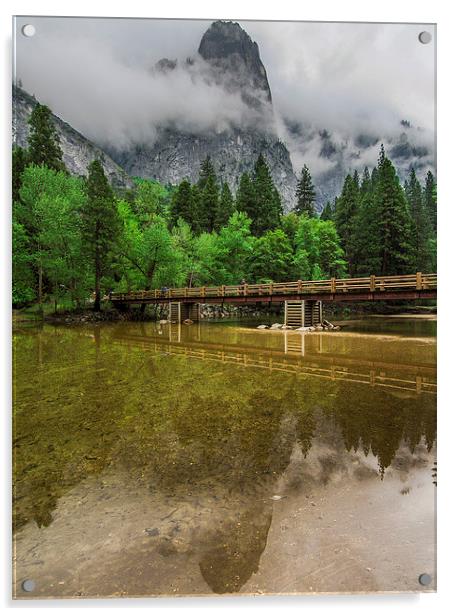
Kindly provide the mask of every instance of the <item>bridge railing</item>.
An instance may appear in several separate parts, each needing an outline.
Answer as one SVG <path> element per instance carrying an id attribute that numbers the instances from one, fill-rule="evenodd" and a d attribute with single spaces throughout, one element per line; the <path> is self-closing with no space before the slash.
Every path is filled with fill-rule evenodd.
<path id="1" fill-rule="evenodd" d="M 111 293 L 110 298 L 115 301 L 127 300 L 132 301 L 156 299 L 169 299 L 196 298 L 231 297 L 252 296 L 250 297 L 281 295 L 301 295 L 319 293 L 325 293 L 332 294 L 356 292 L 356 291 L 385 293 L 389 291 L 408 290 L 433 290 L 437 288 L 437 273 L 424 274 L 419 272 L 415 274 L 391 276 L 375 276 L 339 279 L 333 278 L 326 280 L 300 280 L 296 281 L 230 285 L 154 289 L 147 291 L 137 291 L 125 293 Z"/>

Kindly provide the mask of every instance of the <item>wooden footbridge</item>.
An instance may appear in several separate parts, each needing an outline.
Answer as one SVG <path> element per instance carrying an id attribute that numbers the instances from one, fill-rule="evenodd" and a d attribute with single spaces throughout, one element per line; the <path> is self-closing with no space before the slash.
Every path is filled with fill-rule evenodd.
<path id="1" fill-rule="evenodd" d="M 198 320 L 199 303 L 225 304 L 285 303 L 285 325 L 311 325 L 322 320 L 322 302 L 343 302 L 435 299 L 437 292 L 437 275 L 418 272 L 416 274 L 393 276 L 378 276 L 372 275 L 368 277 L 304 281 L 230 285 L 157 289 L 124 293 L 110 293 L 110 300 L 120 309 L 132 304 L 170 304 L 170 321 L 179 322 L 186 319 Z"/>

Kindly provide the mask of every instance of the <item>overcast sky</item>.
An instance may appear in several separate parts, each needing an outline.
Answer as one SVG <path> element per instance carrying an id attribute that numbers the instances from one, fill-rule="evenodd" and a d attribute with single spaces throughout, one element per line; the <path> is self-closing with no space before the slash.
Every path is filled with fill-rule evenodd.
<path id="1" fill-rule="evenodd" d="M 16 75 L 25 89 L 50 106 L 54 112 L 90 138 L 123 146 L 134 141 L 153 139 L 156 126 L 170 120 L 190 129 L 196 127 L 222 130 L 228 122 L 245 121 L 246 110 L 238 96 L 227 96 L 217 88 L 195 82 L 185 69 L 178 70 L 170 77 L 150 74 L 150 68 L 161 58 L 183 59 L 196 55 L 200 39 L 211 22 L 205 21 L 71 18 L 17 18 Z M 432 143 L 434 126 L 434 27 L 427 25 L 313 23 L 291 22 L 252 22 L 239 22 L 257 43 L 268 74 L 278 126 L 286 118 L 333 131 L 339 136 L 367 132 L 385 136 L 400 131 L 400 119 L 408 120 L 418 129 L 422 129 L 423 139 Z M 36 26 L 36 36 L 27 39 L 19 31 L 26 22 Z M 433 36 L 433 41 L 425 46 L 418 41 L 418 33 L 427 29 Z"/>

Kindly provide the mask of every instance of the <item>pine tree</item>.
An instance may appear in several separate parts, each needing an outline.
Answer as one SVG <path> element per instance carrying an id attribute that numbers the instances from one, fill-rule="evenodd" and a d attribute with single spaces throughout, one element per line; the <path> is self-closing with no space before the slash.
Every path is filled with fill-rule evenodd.
<path id="1" fill-rule="evenodd" d="M 431 171 L 428 171 L 425 181 L 424 198 L 425 205 L 432 227 L 434 235 L 436 235 L 437 227 L 437 195 L 436 182 L 434 177 Z"/>
<path id="2" fill-rule="evenodd" d="M 310 172 L 307 166 L 304 165 L 301 172 L 301 176 L 298 182 L 296 190 L 296 204 L 294 211 L 299 214 L 304 214 L 310 217 L 316 217 L 315 202 L 315 197 L 316 195 Z"/>
<path id="3" fill-rule="evenodd" d="M 252 214 L 252 225 L 251 229 L 253 234 L 257 236 L 263 235 L 266 231 L 276 229 L 280 224 L 280 218 L 283 212 L 280 196 L 275 186 L 268 166 L 262 154 L 260 154 L 255 165 L 253 177 L 254 203 L 254 210 Z"/>
<path id="4" fill-rule="evenodd" d="M 222 188 L 215 217 L 214 224 L 214 229 L 218 231 L 219 229 L 227 224 L 230 217 L 234 211 L 234 203 L 233 199 L 232 194 L 227 183 L 223 182 Z"/>
<path id="5" fill-rule="evenodd" d="M 255 197 L 253 183 L 248 173 L 244 172 L 241 176 L 238 189 L 237 189 L 235 205 L 238 212 L 244 212 L 251 220 L 255 212 Z"/>
<path id="6" fill-rule="evenodd" d="M 88 167 L 89 174 L 86 185 L 87 198 L 81 209 L 82 232 L 86 246 L 93 259 L 95 280 L 95 297 L 94 310 L 99 312 L 101 299 L 101 278 L 106 271 L 111 261 L 109 252 L 119 233 L 119 221 L 114 194 L 105 175 L 103 167 L 99 160 L 93 160 Z"/>
<path id="7" fill-rule="evenodd" d="M 409 180 L 405 182 L 405 192 L 412 221 L 412 242 L 414 254 L 415 268 L 418 271 L 427 271 L 430 259 L 429 245 L 432 229 L 429 215 L 425 206 L 424 197 L 420 183 L 417 178 L 414 168 L 411 168 Z"/>
<path id="8" fill-rule="evenodd" d="M 186 178 L 179 185 L 173 196 L 170 211 L 170 217 L 171 225 L 175 226 L 179 218 L 181 218 L 189 224 L 193 229 L 194 223 L 194 218 L 196 214 L 195 210 L 191 184 Z"/>
<path id="9" fill-rule="evenodd" d="M 378 177 L 375 189 L 375 207 L 377 212 L 379 227 L 380 259 L 380 274 L 385 275 L 396 275 L 409 273 L 412 263 L 412 253 L 411 220 L 404 192 L 392 163 L 385 155 L 382 145 L 378 163 Z"/>
<path id="10" fill-rule="evenodd" d="M 21 199 L 19 193 L 22 182 L 21 176 L 24 170 L 28 163 L 28 155 L 27 151 L 20 147 L 17 146 L 13 148 L 12 155 L 12 198 L 13 202 L 17 202 Z"/>
<path id="11" fill-rule="evenodd" d="M 211 160 L 210 156 L 207 156 L 202 162 L 200 166 L 198 185 L 201 191 L 203 190 L 207 182 L 210 177 L 216 177 L 215 170 Z"/>
<path id="12" fill-rule="evenodd" d="M 44 165 L 51 169 L 58 171 L 65 171 L 66 168 L 63 162 L 63 154 L 59 144 L 59 138 L 53 123 L 51 110 L 46 105 L 37 104 L 33 110 L 28 121 L 30 128 L 30 132 L 28 140 L 29 146 L 28 156 L 29 162 L 39 166 Z"/>
<path id="13" fill-rule="evenodd" d="M 362 178 L 360 182 L 360 193 L 362 197 L 371 191 L 372 186 L 372 182 L 370 173 L 368 167 L 365 167 L 363 173 Z"/>
<path id="14" fill-rule="evenodd" d="M 322 211 L 320 215 L 320 219 L 323 220 L 333 220 L 334 213 L 334 209 L 330 201 L 327 201 L 327 202 Z"/>
<path id="15" fill-rule="evenodd" d="M 355 269 L 354 265 L 355 243 L 353 235 L 356 214 L 357 216 L 360 200 L 360 193 L 358 181 L 358 177 L 348 175 L 345 180 L 341 194 L 336 203 L 336 208 L 334 214 L 334 220 L 338 234 L 340 238 L 342 247 L 345 252 L 348 265 L 349 274 L 353 275 Z"/>
<path id="16" fill-rule="evenodd" d="M 199 206 L 199 217 L 200 227 L 202 231 L 210 232 L 214 229 L 215 219 L 217 214 L 219 201 L 219 189 L 214 167 L 208 155 L 201 164 L 198 183 L 198 187 L 200 195 Z"/>

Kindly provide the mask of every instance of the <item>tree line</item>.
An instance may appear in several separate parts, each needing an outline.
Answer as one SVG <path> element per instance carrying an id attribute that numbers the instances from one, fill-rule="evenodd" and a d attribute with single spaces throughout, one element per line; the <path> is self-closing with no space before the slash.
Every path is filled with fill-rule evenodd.
<path id="1" fill-rule="evenodd" d="M 234 195 L 226 182 L 220 181 L 209 156 L 202 162 L 197 182 L 184 180 L 176 187 L 135 177 L 133 188 L 113 190 L 105 174 L 102 159 L 89 164 L 87 177 L 75 177 L 68 173 L 49 108 L 38 104 L 30 115 L 29 149 L 15 147 L 13 151 L 13 305 L 20 306 L 51 299 L 56 303 L 65 300 L 80 306 L 94 291 L 94 309 L 99 310 L 104 293 L 161 287 L 236 284 L 243 279 L 253 283 L 297 279 L 316 279 L 375 273 L 392 274 L 434 269 L 436 221 L 436 184 L 430 172 L 422 188 L 413 169 L 405 185 L 401 186 L 392 164 L 382 148 L 377 166 L 371 173 L 366 169 L 361 180 L 356 172 L 346 177 L 341 195 L 318 216 L 315 207 L 315 191 L 309 169 L 304 166 L 297 187 L 295 208 L 285 215 L 281 200 L 264 157 L 260 154 L 251 173 L 242 173 Z"/>

